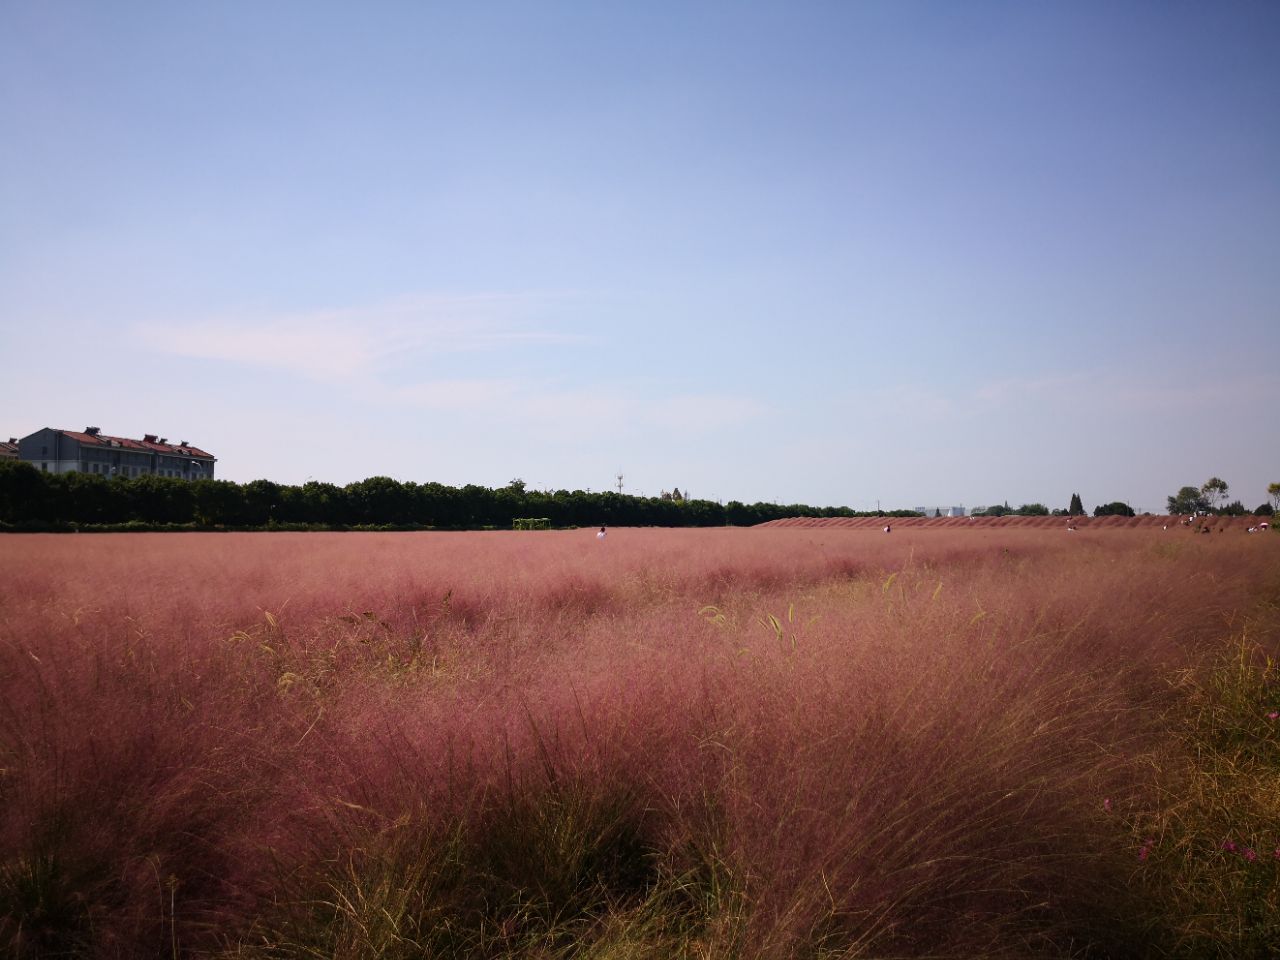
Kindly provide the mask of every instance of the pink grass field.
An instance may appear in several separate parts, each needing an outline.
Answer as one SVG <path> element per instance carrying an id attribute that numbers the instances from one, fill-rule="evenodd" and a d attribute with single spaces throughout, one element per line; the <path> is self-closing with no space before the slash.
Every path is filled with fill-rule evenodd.
<path id="1" fill-rule="evenodd" d="M 1159 772 L 1180 761 L 1160 722 L 1183 676 L 1244 634 L 1269 652 L 1279 641 L 1280 537 L 1153 528 L 895 527 L 893 534 L 831 526 L 693 530 L 627 529 L 513 533 L 8 535 L 0 543 L 0 947 L 10 956 L 645 956 L 758 957 L 1139 956 L 1160 938 L 1161 911 L 1139 880 L 1148 856 L 1132 838 L 1132 818 L 1158 800 Z"/>

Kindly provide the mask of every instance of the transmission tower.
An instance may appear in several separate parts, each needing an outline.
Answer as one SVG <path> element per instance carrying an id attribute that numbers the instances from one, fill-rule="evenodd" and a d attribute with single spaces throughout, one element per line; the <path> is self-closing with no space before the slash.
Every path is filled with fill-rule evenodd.
<path id="1" fill-rule="evenodd" d="M 620 470 L 616 475 L 618 493 L 621 494 L 623 489 L 623 485 L 624 475 Z"/>

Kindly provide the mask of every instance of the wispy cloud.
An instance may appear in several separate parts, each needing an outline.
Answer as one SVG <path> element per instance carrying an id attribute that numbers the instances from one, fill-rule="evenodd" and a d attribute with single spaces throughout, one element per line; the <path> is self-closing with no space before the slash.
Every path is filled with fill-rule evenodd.
<path id="1" fill-rule="evenodd" d="M 385 401 L 442 412 L 462 411 L 482 417 L 497 417 L 524 425 L 552 428 L 569 425 L 593 428 L 659 427 L 669 432 L 681 434 L 699 433 L 748 424 L 769 413 L 769 407 L 753 398 L 725 393 L 685 393 L 670 395 L 660 392 L 655 385 L 569 384 L 555 380 L 528 378 L 480 378 L 472 379 L 439 379 L 387 390 Z"/>
<path id="2" fill-rule="evenodd" d="M 1157 381 L 1137 379 L 1116 380 L 1105 384 L 1101 401 L 1096 397 L 1090 398 L 1095 407 L 1100 402 L 1117 406 L 1122 409 L 1145 414 L 1202 413 L 1221 416 L 1230 411 L 1243 413 L 1252 409 L 1261 412 L 1273 410 L 1280 399 L 1280 382 L 1274 378 L 1253 376 L 1225 377 L 1219 375 L 1200 379 L 1185 378 L 1180 382 Z"/>
<path id="3" fill-rule="evenodd" d="M 999 405 L 1012 402 L 1022 402 L 1032 397 L 1050 397 L 1063 394 L 1076 394 L 1088 388 L 1097 379 L 1089 374 L 1050 375 L 1037 377 L 1015 377 L 989 381 L 972 390 L 970 395 L 973 400 L 983 404 Z"/>
<path id="4" fill-rule="evenodd" d="M 380 369 L 409 354 L 437 354 L 504 349 L 532 343 L 565 343 L 580 339 L 575 335 L 533 326 L 526 317 L 536 309 L 545 309 L 558 295 L 536 294 L 480 294 L 463 296 L 409 298 L 369 306 L 290 313 L 218 316 L 174 324 L 137 324 L 131 331 L 134 340 L 147 349 L 173 355 L 282 370 L 327 382 L 356 380 L 377 373 Z"/>
<path id="5" fill-rule="evenodd" d="M 380 355 L 378 342 L 365 331 L 309 323 L 276 321 L 265 326 L 220 322 L 174 327 L 141 326 L 135 329 L 135 336 L 150 349 L 179 356 L 280 369 L 327 381 L 348 379 L 370 371 Z"/>
<path id="6" fill-rule="evenodd" d="M 648 406 L 647 410 L 652 421 L 674 432 L 706 432 L 755 422 L 769 413 L 769 407 L 754 398 L 728 394 L 707 394 L 687 393 L 673 396 Z"/>
<path id="7" fill-rule="evenodd" d="M 494 410 L 509 407 L 513 400 L 525 389 L 520 380 L 496 378 L 491 379 L 477 378 L 473 379 L 444 379 L 414 384 L 392 390 L 385 398 L 391 402 L 440 412 L 470 410 Z"/>
<path id="8" fill-rule="evenodd" d="M 1184 371 L 1145 370 L 1122 373 L 1087 372 L 991 380 L 973 385 L 938 386 L 909 382 L 852 391 L 843 396 L 842 405 L 870 421 L 890 421 L 922 427 L 952 425 L 975 420 L 993 423 L 1039 415 L 1047 425 L 1068 414 L 1075 423 L 1084 415 L 1116 422 L 1115 418 L 1130 417 L 1146 421 L 1174 416 L 1193 416 L 1271 409 L 1280 401 L 1280 384 L 1272 378 L 1252 376 L 1228 377 L 1219 373 L 1190 374 Z"/>

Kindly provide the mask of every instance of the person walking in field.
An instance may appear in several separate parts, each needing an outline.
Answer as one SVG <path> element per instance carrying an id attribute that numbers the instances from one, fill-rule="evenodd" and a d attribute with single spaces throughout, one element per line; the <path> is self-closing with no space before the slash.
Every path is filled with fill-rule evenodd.
<path id="1" fill-rule="evenodd" d="M 603 525 L 599 531 L 596 535 L 597 540 L 603 540 L 607 537 L 606 529 Z"/>

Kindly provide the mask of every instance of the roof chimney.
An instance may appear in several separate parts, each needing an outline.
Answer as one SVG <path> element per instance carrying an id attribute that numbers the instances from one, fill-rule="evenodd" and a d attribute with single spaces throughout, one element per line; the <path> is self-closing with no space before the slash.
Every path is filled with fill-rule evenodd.
<path id="1" fill-rule="evenodd" d="M 97 436 L 100 432 L 100 428 L 96 426 L 89 426 L 85 428 L 84 432 L 89 435 L 93 436 Z"/>
<path id="2" fill-rule="evenodd" d="M 188 446 L 188 442 L 186 440 L 182 440 L 179 445 L 182 447 L 186 447 Z"/>
<path id="3" fill-rule="evenodd" d="M 154 443 L 157 439 L 157 435 L 153 434 L 144 434 L 144 442 L 150 443 Z"/>
<path id="4" fill-rule="evenodd" d="M 161 444 L 167 444 L 168 442 L 167 438 L 160 438 L 158 442 Z"/>

